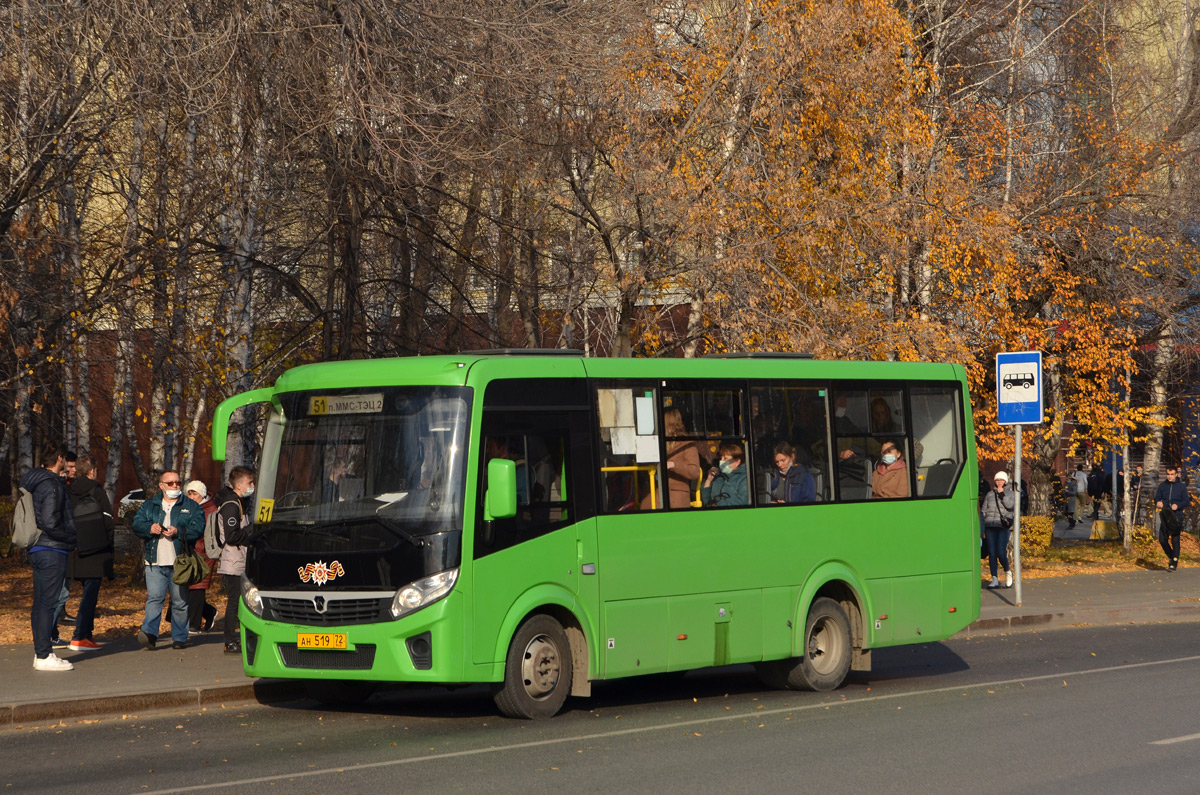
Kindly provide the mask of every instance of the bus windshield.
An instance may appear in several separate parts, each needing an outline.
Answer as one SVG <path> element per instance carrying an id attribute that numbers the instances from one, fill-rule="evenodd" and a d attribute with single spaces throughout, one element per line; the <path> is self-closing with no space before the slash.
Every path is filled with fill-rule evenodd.
<path id="1" fill-rule="evenodd" d="M 461 530 L 466 446 L 470 414 L 470 389 L 431 387 L 390 387 L 291 393 L 280 396 L 285 420 L 279 451 L 273 493 L 262 496 L 274 499 L 273 515 L 266 530 L 346 532 L 358 526 L 409 539 L 414 535 Z"/>

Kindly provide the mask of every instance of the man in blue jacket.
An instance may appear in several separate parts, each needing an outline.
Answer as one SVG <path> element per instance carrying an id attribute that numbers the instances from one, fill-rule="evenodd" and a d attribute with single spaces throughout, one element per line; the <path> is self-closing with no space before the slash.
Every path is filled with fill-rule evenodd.
<path id="1" fill-rule="evenodd" d="M 40 535 L 27 552 L 33 575 L 33 602 L 31 612 L 31 624 L 35 653 L 34 668 L 39 671 L 70 671 L 74 666 L 52 652 L 51 635 L 55 622 L 59 594 L 64 583 L 69 552 L 76 547 L 76 533 L 71 502 L 65 485 L 60 476 L 66 469 L 66 448 L 59 443 L 44 447 L 39 460 L 40 466 L 29 471 L 21 478 L 20 486 L 32 493 L 35 519 Z"/>
<path id="2" fill-rule="evenodd" d="M 165 597 L 170 592 L 172 649 L 185 649 L 188 635 L 188 600 L 184 588 L 173 581 L 175 558 L 204 535 L 205 513 L 197 503 L 183 495 L 179 473 L 170 470 L 162 472 L 159 482 L 159 493 L 141 503 L 132 523 L 133 532 L 144 541 L 144 558 L 148 596 L 143 624 L 137 636 L 139 643 L 148 650 L 156 648 Z"/>
<path id="3" fill-rule="evenodd" d="M 1155 506 L 1160 511 L 1161 523 L 1159 537 L 1160 544 L 1169 561 L 1168 571 L 1173 572 L 1177 570 L 1180 548 L 1180 537 L 1183 521 L 1182 511 L 1190 504 L 1190 496 L 1185 484 L 1177 479 L 1179 470 L 1174 466 L 1168 466 L 1166 470 L 1166 481 L 1158 485 L 1155 494 Z"/>

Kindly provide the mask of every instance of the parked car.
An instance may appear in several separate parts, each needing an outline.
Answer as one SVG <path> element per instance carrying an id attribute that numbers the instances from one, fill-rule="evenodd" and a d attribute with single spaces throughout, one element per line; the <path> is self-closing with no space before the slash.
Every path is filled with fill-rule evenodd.
<path id="1" fill-rule="evenodd" d="M 142 489 L 136 489 L 131 491 L 119 500 L 117 507 L 117 521 L 125 523 L 129 522 L 141 504 L 146 498 L 146 492 Z"/>

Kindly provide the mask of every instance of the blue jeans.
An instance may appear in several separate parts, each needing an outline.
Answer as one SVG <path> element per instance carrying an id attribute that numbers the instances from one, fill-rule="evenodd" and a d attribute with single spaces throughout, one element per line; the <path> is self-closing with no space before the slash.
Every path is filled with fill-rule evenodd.
<path id="1" fill-rule="evenodd" d="M 82 580 L 82 594 L 77 613 L 73 640 L 93 639 L 95 613 L 101 584 L 101 578 L 88 578 Z"/>
<path id="2" fill-rule="evenodd" d="M 1010 570 L 1007 549 L 1009 537 L 1012 530 L 1000 527 L 985 526 L 985 535 L 988 547 L 989 570 L 992 578 L 997 578 L 997 564 L 998 560 L 1006 572 Z"/>
<path id="3" fill-rule="evenodd" d="M 53 550 L 39 550 L 28 554 L 33 576 L 33 597 L 31 611 L 31 625 L 35 654 L 39 658 L 47 658 L 52 652 L 51 639 L 56 617 L 59 595 L 65 579 L 67 564 L 67 555 Z"/>
<path id="4" fill-rule="evenodd" d="M 172 581 L 174 566 L 145 565 L 147 593 L 146 611 L 142 629 L 146 634 L 158 637 L 161 624 L 164 600 L 169 590 L 171 607 L 171 630 L 172 640 L 176 642 L 186 642 L 188 635 L 188 603 L 185 589 Z"/>

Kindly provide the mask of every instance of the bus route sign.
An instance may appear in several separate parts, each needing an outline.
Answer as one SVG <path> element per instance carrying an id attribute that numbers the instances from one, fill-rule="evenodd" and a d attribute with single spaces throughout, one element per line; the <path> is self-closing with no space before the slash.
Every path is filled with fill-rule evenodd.
<path id="1" fill-rule="evenodd" d="M 996 368 L 998 423 L 1002 425 L 1024 424 L 1041 424 L 1043 417 L 1042 356 L 1040 351 L 997 353 Z"/>

